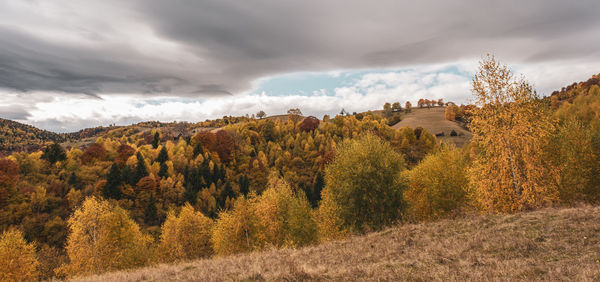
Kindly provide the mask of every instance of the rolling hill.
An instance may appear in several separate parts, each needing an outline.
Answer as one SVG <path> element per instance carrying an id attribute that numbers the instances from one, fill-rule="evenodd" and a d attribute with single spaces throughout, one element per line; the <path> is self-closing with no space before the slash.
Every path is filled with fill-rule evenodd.
<path id="1" fill-rule="evenodd" d="M 283 249 L 194 261 L 171 265 L 164 264 L 136 270 L 117 272 L 77 279 L 76 281 L 244 281 L 280 281 L 330 280 L 339 281 L 376 280 L 392 281 L 403 280 L 442 280 L 446 281 L 483 280 L 564 280 L 591 281 L 600 276 L 600 207 L 579 207 L 560 209 L 548 209 L 512 215 L 491 215 L 398 226 L 383 231 L 299 249 Z"/>
<path id="2" fill-rule="evenodd" d="M 62 135 L 45 130 L 39 129 L 33 126 L 10 120 L 0 118 L 0 154 L 9 154 L 15 151 L 33 151 L 38 150 L 46 144 L 50 142 L 62 142 L 66 139 Z"/>
<path id="3" fill-rule="evenodd" d="M 401 121 L 392 126 L 394 129 L 398 129 L 402 127 L 408 126 L 412 128 L 422 127 L 432 134 L 436 135 L 439 141 L 451 143 L 459 147 L 461 147 L 470 141 L 472 137 L 472 133 L 460 126 L 460 124 L 452 121 L 446 120 L 444 114 L 446 109 L 442 107 L 434 107 L 432 108 L 415 108 L 409 113 L 403 115 Z M 457 134 L 457 136 L 450 136 L 453 129 Z"/>

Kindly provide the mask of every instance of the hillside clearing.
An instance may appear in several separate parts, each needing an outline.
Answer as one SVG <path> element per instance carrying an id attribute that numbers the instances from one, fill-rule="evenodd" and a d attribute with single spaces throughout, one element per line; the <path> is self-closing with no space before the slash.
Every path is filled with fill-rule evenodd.
<path id="1" fill-rule="evenodd" d="M 462 127 L 456 122 L 450 121 L 445 119 L 445 107 L 434 107 L 432 108 L 415 108 L 409 113 L 402 116 L 402 120 L 391 127 L 397 129 L 407 126 L 412 127 L 410 128 L 422 127 L 432 134 L 437 135 L 443 133 L 445 136 L 438 136 L 437 139 L 446 142 L 451 143 L 459 147 L 461 147 L 470 141 L 472 133 Z M 458 136 L 450 136 L 452 130 L 457 132 Z"/>
<path id="2" fill-rule="evenodd" d="M 417 224 L 409 224 L 362 236 L 355 236 L 345 240 L 317 245 L 296 250 L 290 249 L 275 250 L 168 265 L 164 264 L 136 270 L 117 272 L 83 278 L 75 281 L 184 281 L 195 280 L 210 281 L 233 280 L 251 281 L 292 280 L 334 280 L 338 281 L 359 280 L 526 280 L 594 280 L 600 277 L 600 207 L 578 207 L 580 208 L 549 209 L 512 215 L 492 215 Z"/>

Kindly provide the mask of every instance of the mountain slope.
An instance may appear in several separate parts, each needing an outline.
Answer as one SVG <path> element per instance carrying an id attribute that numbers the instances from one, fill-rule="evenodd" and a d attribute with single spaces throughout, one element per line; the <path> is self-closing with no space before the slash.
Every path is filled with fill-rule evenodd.
<path id="1" fill-rule="evenodd" d="M 326 243 L 297 250 L 284 249 L 169 265 L 162 265 L 136 270 L 112 273 L 84 278 L 78 281 L 156 281 L 201 280 L 205 281 L 230 280 L 260 281 L 267 280 L 436 280 L 592 280 L 600 276 L 600 207 L 582 207 L 563 209 L 550 209 L 513 215 L 493 215 L 418 224 L 409 224 L 362 236 L 357 236 L 341 241 Z"/>
<path id="2" fill-rule="evenodd" d="M 14 151 L 32 151 L 40 149 L 41 147 L 50 142 L 60 142 L 64 141 L 64 137 L 56 133 L 40 129 L 35 127 L 10 120 L 0 118 L 0 152 L 5 153 L 10 153 Z"/>

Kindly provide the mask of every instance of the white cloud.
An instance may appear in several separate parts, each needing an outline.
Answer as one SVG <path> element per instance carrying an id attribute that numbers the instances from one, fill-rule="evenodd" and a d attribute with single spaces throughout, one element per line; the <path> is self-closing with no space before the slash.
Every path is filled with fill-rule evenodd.
<path id="1" fill-rule="evenodd" d="M 46 92 L 29 95 L 10 93 L 0 95 L 0 101 L 4 106 L 0 111 L 12 114 L 19 120 L 40 127 L 56 131 L 74 131 L 82 128 L 115 123 L 124 125 L 147 120 L 195 122 L 230 115 L 236 116 L 255 113 L 262 109 L 269 115 L 283 114 L 290 108 L 300 108 L 304 114 L 321 117 L 325 114 L 336 115 L 342 108 L 350 112 L 359 112 L 380 109 L 385 102 L 400 102 L 411 101 L 414 105 L 419 98 L 438 99 L 460 103 L 468 103 L 471 95 L 471 77 L 476 69 L 474 60 L 447 64 L 417 66 L 400 70 L 376 71 L 368 72 L 352 80 L 350 78 L 332 91 L 324 89 L 315 89 L 308 95 L 293 94 L 281 96 L 270 95 L 266 92 L 254 94 L 250 91 L 238 95 L 200 99 L 180 98 L 171 96 L 153 97 L 122 95 L 103 95 L 98 99 L 83 95 L 77 96 Z M 573 62 L 554 62 L 543 64 L 517 65 L 513 68 L 516 74 L 524 74 L 529 81 L 536 86 L 540 94 L 547 95 L 552 91 L 577 81 L 585 80 L 600 68 L 600 64 Z M 12 113 L 6 109 L 25 107 L 29 115 L 18 118 L 20 112 Z M 344 77 L 349 77 L 353 70 L 339 74 Z"/>

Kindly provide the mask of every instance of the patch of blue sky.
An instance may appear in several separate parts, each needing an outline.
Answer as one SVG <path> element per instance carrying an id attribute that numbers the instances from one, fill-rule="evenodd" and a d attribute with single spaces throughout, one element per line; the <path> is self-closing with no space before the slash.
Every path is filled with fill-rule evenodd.
<path id="1" fill-rule="evenodd" d="M 264 93 L 270 96 L 286 96 L 291 95 L 312 96 L 316 93 L 323 95 L 334 96 L 336 88 L 352 86 L 364 76 L 368 74 L 415 72 L 423 75 L 445 73 L 471 78 L 473 74 L 466 68 L 458 64 L 452 64 L 448 65 L 438 66 L 432 68 L 424 67 L 394 68 L 396 69 L 366 69 L 342 71 L 320 72 L 309 72 L 291 73 L 264 78 L 259 80 L 256 88 L 249 91 L 250 94 L 260 94 Z M 434 87 L 439 81 L 433 79 L 427 87 Z"/>

